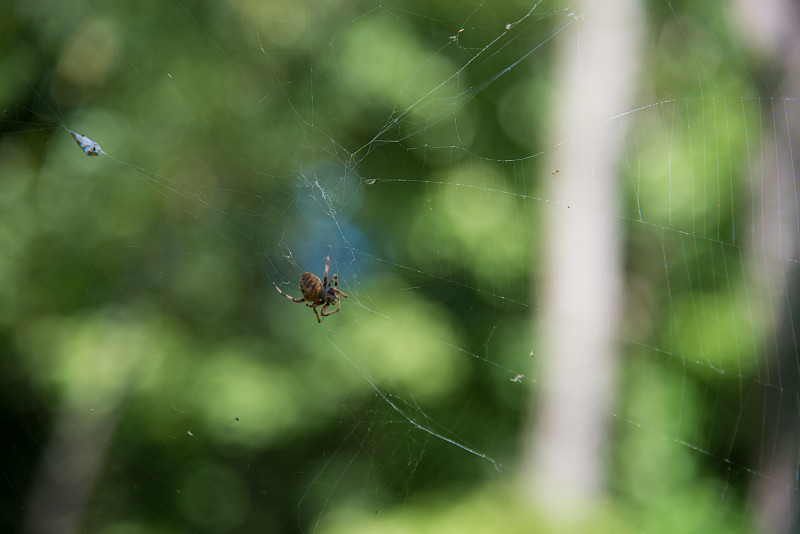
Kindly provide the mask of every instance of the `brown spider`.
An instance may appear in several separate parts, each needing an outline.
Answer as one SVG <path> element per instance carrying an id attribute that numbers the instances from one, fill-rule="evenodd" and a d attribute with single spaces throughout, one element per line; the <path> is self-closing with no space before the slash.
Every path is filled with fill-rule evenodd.
<path id="1" fill-rule="evenodd" d="M 340 311 L 341 307 L 339 296 L 348 298 L 348 295 L 338 289 L 338 277 L 336 273 L 332 275 L 329 282 L 328 275 L 330 259 L 328 255 L 326 259 L 326 265 L 323 280 L 310 272 L 306 272 L 301 276 L 300 287 L 303 298 L 294 298 L 282 291 L 273 280 L 273 282 L 278 292 L 283 296 L 295 302 L 299 303 L 306 302 L 306 306 L 311 307 L 317 317 L 318 323 L 322 322 L 323 318 Z M 337 309 L 329 313 L 327 312 L 327 308 L 333 304 L 337 304 Z M 321 305 L 324 306 L 319 314 L 316 308 Z"/>

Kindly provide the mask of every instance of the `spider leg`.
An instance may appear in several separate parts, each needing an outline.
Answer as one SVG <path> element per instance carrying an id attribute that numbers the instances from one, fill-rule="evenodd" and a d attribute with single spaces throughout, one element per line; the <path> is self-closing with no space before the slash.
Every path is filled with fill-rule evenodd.
<path id="1" fill-rule="evenodd" d="M 293 301 L 298 303 L 305 302 L 305 298 L 295 298 L 283 292 L 277 285 L 273 280 L 273 285 L 275 286 L 277 291 L 283 296 Z"/>
<path id="2" fill-rule="evenodd" d="M 328 285 L 328 276 L 329 268 L 330 258 L 328 255 L 326 258 L 326 266 L 324 272 L 323 283 L 323 287 L 327 287 Z"/>
<path id="3" fill-rule="evenodd" d="M 322 316 L 325 317 L 332 315 L 340 311 L 341 309 L 341 304 L 339 299 L 337 299 L 337 309 L 331 312 L 326 312 L 326 310 L 328 306 L 328 304 L 325 305 L 322 310 L 321 313 Z"/>
<path id="4" fill-rule="evenodd" d="M 340 290 L 338 290 L 338 275 L 334 274 L 331 279 L 334 287 L 333 286 L 333 290 L 336 294 L 346 297 L 344 298 L 349 298 L 347 294 L 346 294 Z"/>
<path id="5" fill-rule="evenodd" d="M 320 303 L 318 302 L 316 303 L 307 303 L 307 306 L 312 308 L 317 318 L 319 324 L 323 321 L 322 320 L 316 308 Z M 323 317 L 325 316 L 324 312 L 326 307 L 327 307 L 327 303 L 323 308 Z"/>

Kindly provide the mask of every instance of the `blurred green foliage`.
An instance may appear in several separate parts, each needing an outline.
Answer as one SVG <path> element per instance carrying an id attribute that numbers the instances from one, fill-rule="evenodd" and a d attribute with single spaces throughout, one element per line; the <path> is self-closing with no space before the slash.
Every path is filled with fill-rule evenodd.
<path id="1" fill-rule="evenodd" d="M 10 2 L 0 18 L 0 129 L 0 341 L 4 350 L 2 381 L 5 480 L 3 529 L 20 528 L 53 430 L 64 413 L 114 427 L 108 444 L 78 432 L 70 438 L 102 464 L 79 525 L 94 532 L 445 532 L 745 532 L 751 524 L 743 506 L 749 480 L 733 476 L 732 456 L 746 466 L 749 442 L 733 452 L 730 443 L 751 432 L 742 422 L 742 381 L 750 385 L 769 325 L 762 317 L 765 304 L 742 251 L 752 178 L 742 165 L 761 129 L 745 63 L 737 53 L 704 42 L 731 39 L 720 6 L 704 1 L 701 12 L 652 3 L 645 69 L 654 83 L 642 100 L 656 105 L 630 116 L 623 213 L 627 244 L 630 310 L 622 341 L 623 377 L 608 466 L 609 501 L 576 523 L 560 524 L 524 499 L 514 464 L 536 381 L 531 315 L 539 312 L 540 212 L 550 207 L 555 174 L 537 157 L 559 143 L 543 126 L 550 108 L 563 104 L 552 90 L 550 37 L 571 20 L 567 9 L 543 5 L 513 27 L 532 7 L 527 3 L 185 1 L 92 3 L 77 1 Z M 318 325 L 311 311 L 277 296 L 271 281 L 295 297 L 301 272 L 321 274 L 327 254 L 345 292 L 341 312 Z M 66 131 L 68 127 L 98 141 L 108 156 L 84 158 Z M 536 52 L 507 72 L 504 68 L 539 46 Z M 518 369 L 527 377 L 521 384 L 510 382 Z M 504 30 L 509 39 L 485 49 Z M 504 465 L 500 473 L 484 454 Z"/>

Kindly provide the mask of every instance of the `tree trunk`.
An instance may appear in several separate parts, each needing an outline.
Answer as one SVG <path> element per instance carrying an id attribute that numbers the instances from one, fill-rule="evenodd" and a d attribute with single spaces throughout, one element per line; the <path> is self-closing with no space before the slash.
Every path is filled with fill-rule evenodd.
<path id="1" fill-rule="evenodd" d="M 553 151 L 553 202 L 548 205 L 545 235 L 547 255 L 539 320 L 538 375 L 541 387 L 531 406 L 531 429 L 525 443 L 524 462 L 526 490 L 535 502 L 551 510 L 575 513 L 596 498 L 603 487 L 602 458 L 608 423 L 605 409 L 612 407 L 617 365 L 614 331 L 620 314 L 622 273 L 621 236 L 617 215 L 620 198 L 618 168 L 623 152 L 624 120 L 612 120 L 618 114 L 632 109 L 642 45 L 641 38 L 644 21 L 638 0 L 615 0 L 596 5 L 588 1 L 579 2 L 573 15 L 573 24 L 558 36 L 557 67 L 551 137 L 565 141 Z"/>
<path id="2" fill-rule="evenodd" d="M 800 267 L 797 262 L 800 255 L 800 207 L 798 199 L 800 152 L 793 144 L 800 136 L 800 118 L 795 100 L 786 101 L 783 97 L 796 97 L 800 92 L 800 18 L 797 1 L 769 0 L 755 3 L 744 0 L 737 0 L 731 3 L 734 17 L 739 23 L 741 42 L 750 47 L 773 68 L 766 78 L 778 80 L 777 95 L 767 93 L 764 108 L 766 125 L 775 117 L 775 123 L 764 128 L 764 148 L 765 161 L 755 163 L 753 167 L 762 170 L 752 174 L 754 180 L 762 179 L 762 184 L 753 184 L 752 189 L 757 195 L 754 201 L 753 242 L 762 286 L 774 305 L 773 315 L 776 319 L 775 345 L 762 372 L 779 396 L 763 395 L 764 422 L 757 465 L 763 466 L 763 476 L 756 479 L 752 495 L 759 531 L 766 533 L 798 532 L 800 528 L 800 498 L 797 491 L 800 436 L 800 412 L 796 393 L 800 387 L 800 372 L 798 368 L 800 328 Z"/>

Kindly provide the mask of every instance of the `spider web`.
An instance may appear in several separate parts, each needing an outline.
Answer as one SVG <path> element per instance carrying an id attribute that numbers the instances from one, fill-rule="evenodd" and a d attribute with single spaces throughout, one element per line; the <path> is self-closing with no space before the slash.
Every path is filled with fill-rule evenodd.
<path id="1" fill-rule="evenodd" d="M 797 240 L 800 224 L 793 145 L 797 103 L 781 84 L 778 59 L 760 59 L 737 40 L 734 17 L 717 6 L 648 5 L 640 92 L 634 104 L 567 131 L 549 127 L 552 107 L 578 108 L 589 93 L 563 103 L 557 93 L 558 47 L 588 39 L 584 18 L 611 9 L 606 1 L 581 7 L 544 2 L 219 3 L 207 5 L 176 0 L 141 9 L 138 4 L 14 3 L 2 67 L 2 279 L 4 462 L 6 531 L 236 531 L 515 531 L 552 522 L 521 480 L 549 483 L 548 474 L 528 464 L 537 415 L 548 397 L 576 403 L 609 426 L 600 462 L 603 502 L 591 523 L 594 529 L 733 532 L 791 528 L 798 490 Z M 566 386 L 548 373 L 548 326 L 568 323 L 549 297 L 553 217 L 620 227 L 624 306 L 614 326 L 595 328 L 615 340 L 616 392 L 611 398 L 589 394 L 586 369 L 571 369 Z M 580 141 L 609 130 L 621 148 L 618 203 L 599 207 L 572 194 Z M 344 292 L 341 311 L 318 325 L 312 311 L 279 297 L 271 283 L 297 298 L 301 273 L 322 274 L 327 256 Z M 103 155 L 84 157 L 70 130 L 100 144 Z M 579 292 L 569 307 L 586 308 L 590 299 Z"/>

